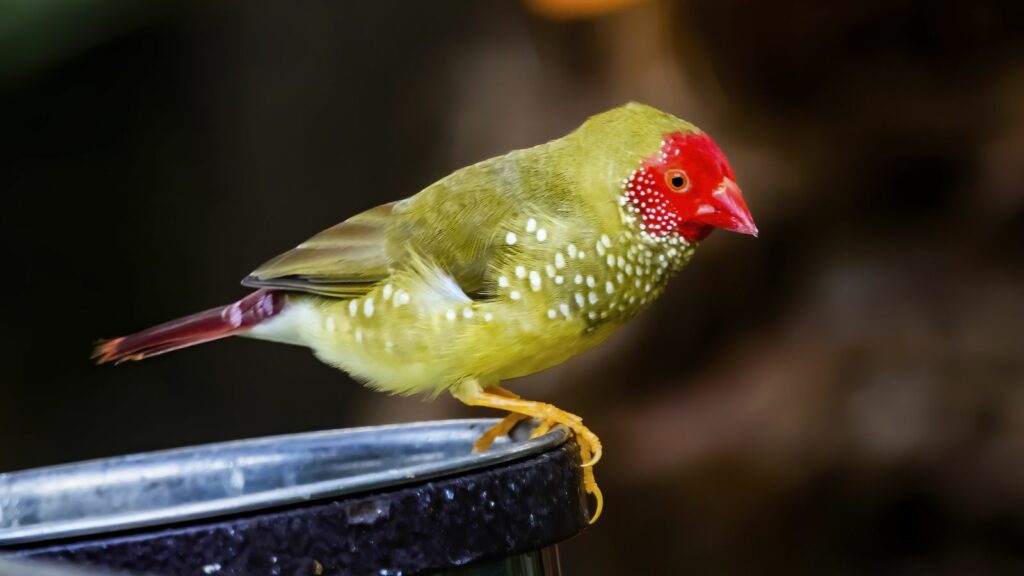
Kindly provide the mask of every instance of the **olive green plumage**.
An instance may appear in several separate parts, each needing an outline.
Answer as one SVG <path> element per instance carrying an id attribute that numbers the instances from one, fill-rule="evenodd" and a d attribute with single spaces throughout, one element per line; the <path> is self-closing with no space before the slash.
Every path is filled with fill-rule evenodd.
<path id="1" fill-rule="evenodd" d="M 281 316 L 252 329 L 247 336 L 310 346 L 320 358 L 385 391 L 436 394 L 471 379 L 485 385 L 539 371 L 592 347 L 661 293 L 669 276 L 689 259 L 693 248 L 677 237 L 662 241 L 643 234 L 623 204 L 623 182 L 642 160 L 657 153 L 664 133 L 697 131 L 692 125 L 647 106 L 633 103 L 593 117 L 568 136 L 532 148 L 516 151 L 458 170 L 410 198 L 376 207 L 325 231 L 257 269 L 243 282 L 247 285 L 291 290 L 288 306 Z"/>

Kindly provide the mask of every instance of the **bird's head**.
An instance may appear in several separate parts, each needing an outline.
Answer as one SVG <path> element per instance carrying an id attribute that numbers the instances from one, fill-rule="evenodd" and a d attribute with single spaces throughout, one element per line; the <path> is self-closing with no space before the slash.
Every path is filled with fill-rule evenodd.
<path id="1" fill-rule="evenodd" d="M 645 232 L 654 236 L 661 236 L 676 232 L 690 243 L 701 241 L 715 228 L 757 236 L 757 229 L 743 198 L 728 160 L 714 141 L 707 135 L 697 130 L 685 129 L 664 134 L 657 153 L 642 160 L 641 167 L 633 172 L 625 182 L 625 196 L 627 205 L 636 215 Z"/>

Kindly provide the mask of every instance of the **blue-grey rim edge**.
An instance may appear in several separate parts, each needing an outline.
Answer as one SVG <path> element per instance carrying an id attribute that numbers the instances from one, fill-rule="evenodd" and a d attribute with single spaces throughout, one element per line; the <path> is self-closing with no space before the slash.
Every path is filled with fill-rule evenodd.
<path id="1" fill-rule="evenodd" d="M 0 546 L 39 542 L 206 519 L 399 486 L 526 458 L 558 447 L 568 439 L 569 432 L 560 426 L 535 439 L 498 439 L 487 452 L 470 453 L 472 442 L 498 419 L 462 419 L 354 428 L 263 437 L 128 455 L 0 474 Z M 316 447 L 334 449 L 353 458 L 368 455 L 367 446 L 378 451 L 396 450 L 397 465 L 376 471 L 234 495 L 166 503 L 139 509 L 101 509 L 120 497 L 122 502 L 162 496 L 151 492 L 153 483 L 166 482 L 171 490 L 205 489 L 208 493 L 210 486 L 190 487 L 184 480 L 188 475 L 209 474 L 215 483 L 227 475 L 229 485 L 239 469 L 268 474 L 302 462 L 320 463 L 309 450 Z M 34 498 L 48 509 L 41 519 L 25 524 L 16 508 L 23 498 Z M 268 461 L 263 468 L 254 468 L 253 459 Z M 134 491 L 130 494 L 117 494 L 118 485 Z M 308 458 L 296 460 L 304 447 Z M 85 497 L 94 498 L 92 503 L 80 502 Z M 62 504 L 68 517 L 61 518 Z M 374 462 L 385 463 L 379 455 Z"/>

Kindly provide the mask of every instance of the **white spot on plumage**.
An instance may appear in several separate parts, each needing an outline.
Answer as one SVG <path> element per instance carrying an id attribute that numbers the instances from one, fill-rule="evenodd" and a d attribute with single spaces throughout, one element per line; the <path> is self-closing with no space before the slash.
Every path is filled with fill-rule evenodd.
<path id="1" fill-rule="evenodd" d="M 570 316 L 570 309 L 568 305 L 564 303 L 560 303 L 559 306 L 559 311 L 563 316 L 564 317 L 568 319 Z"/>
<path id="2" fill-rule="evenodd" d="M 560 275 L 556 275 L 553 279 L 556 285 L 562 285 L 564 281 L 564 277 Z"/>
<path id="3" fill-rule="evenodd" d="M 505 276 L 499 276 L 498 281 L 499 288 L 500 287 L 505 288 L 509 287 L 510 284 L 508 278 Z"/>
<path id="4" fill-rule="evenodd" d="M 588 275 L 586 278 L 586 283 L 588 287 L 593 288 L 597 285 L 595 279 L 592 275 Z"/>
<path id="5" fill-rule="evenodd" d="M 474 314 L 474 313 L 473 309 L 469 307 L 465 307 L 462 311 L 462 315 L 464 319 L 469 319 L 473 318 Z"/>
<path id="6" fill-rule="evenodd" d="M 579 307 L 583 307 L 585 304 L 585 300 L 583 294 L 579 292 L 578 292 L 574 294 L 575 300 L 577 304 Z"/>
<path id="7" fill-rule="evenodd" d="M 516 277 L 522 279 L 526 277 L 527 273 L 527 272 L 524 266 L 520 265 L 519 265 L 515 267 L 515 273 Z"/>
<path id="8" fill-rule="evenodd" d="M 456 318 L 456 314 L 454 310 L 452 309 L 448 309 L 445 314 L 446 318 L 450 321 L 454 321 Z"/>
<path id="9" fill-rule="evenodd" d="M 364 315 L 369 318 L 373 316 L 374 310 L 374 299 L 371 297 L 369 297 L 364 300 L 363 309 Z"/>
<path id="10" fill-rule="evenodd" d="M 531 233 L 535 232 L 537 228 L 537 221 L 532 217 L 528 219 L 526 226 L 526 232 Z"/>
<path id="11" fill-rule="evenodd" d="M 540 274 L 536 271 L 531 271 L 529 274 L 529 282 L 532 290 L 536 292 L 541 290 L 542 284 L 542 280 Z"/>
<path id="12" fill-rule="evenodd" d="M 493 320 L 493 314 L 489 312 L 483 314 L 483 319 L 487 322 L 489 322 Z"/>
<path id="13" fill-rule="evenodd" d="M 614 285 L 611 281 L 607 281 L 605 286 L 607 294 L 611 294 L 615 291 Z"/>
<path id="14" fill-rule="evenodd" d="M 578 254 L 578 252 L 577 248 L 574 244 L 570 243 L 567 247 L 567 254 L 568 254 L 570 258 L 576 258 Z"/>
<path id="15" fill-rule="evenodd" d="M 521 297 L 521 293 L 517 290 L 512 290 L 509 295 L 510 299 L 516 301 L 520 299 Z"/>
<path id="16" fill-rule="evenodd" d="M 547 314 L 548 318 L 553 319 L 557 318 L 557 312 L 553 309 L 548 309 Z"/>
<path id="17" fill-rule="evenodd" d="M 574 278 L 574 283 L 578 285 L 583 283 L 583 276 L 579 274 L 576 274 Z"/>
<path id="18" fill-rule="evenodd" d="M 349 314 L 354 317 L 357 313 L 358 309 L 358 300 L 353 299 L 349 301 L 348 308 Z"/>
<path id="19" fill-rule="evenodd" d="M 548 264 L 545 268 L 546 273 L 549 278 L 553 278 L 556 274 L 556 270 L 554 266 L 550 264 Z"/>
<path id="20" fill-rule="evenodd" d="M 596 292 L 592 291 L 591 290 L 588 294 L 588 300 L 591 305 L 596 304 L 598 301 L 598 296 Z"/>
<path id="21" fill-rule="evenodd" d="M 536 237 L 539 242 L 544 242 L 547 238 L 548 235 L 546 230 L 543 228 L 539 228 L 536 233 Z"/>
<path id="22" fill-rule="evenodd" d="M 505 240 L 507 245 L 515 245 L 517 241 L 517 236 L 514 232 L 510 231 L 506 235 Z"/>
<path id="23" fill-rule="evenodd" d="M 554 264 L 557 269 L 561 269 L 565 267 L 566 263 L 565 259 L 561 252 L 556 252 L 554 259 Z"/>
<path id="24" fill-rule="evenodd" d="M 393 289 L 392 285 L 389 283 L 384 286 L 382 290 L 382 295 L 384 300 L 390 299 L 392 295 Z"/>

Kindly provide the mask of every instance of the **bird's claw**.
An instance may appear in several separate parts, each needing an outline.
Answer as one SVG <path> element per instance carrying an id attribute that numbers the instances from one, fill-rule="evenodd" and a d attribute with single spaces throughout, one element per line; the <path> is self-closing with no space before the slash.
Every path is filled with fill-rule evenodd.
<path id="1" fill-rule="evenodd" d="M 573 432 L 580 452 L 584 489 L 595 498 L 595 511 L 590 522 L 596 521 L 603 509 L 603 496 L 597 485 L 592 467 L 602 458 L 602 448 L 599 438 L 585 426 L 579 416 L 563 411 L 552 405 L 544 403 L 524 400 L 500 387 L 493 387 L 494 392 L 486 392 L 476 385 L 461 389 L 454 393 L 458 399 L 471 406 L 484 406 L 512 412 L 500 422 L 485 432 L 474 444 L 474 451 L 480 451 L 489 447 L 495 439 L 507 433 L 521 420 L 527 417 L 539 418 L 542 422 L 532 433 L 531 438 L 537 437 L 549 431 L 551 427 L 557 424 L 565 426 Z"/>

